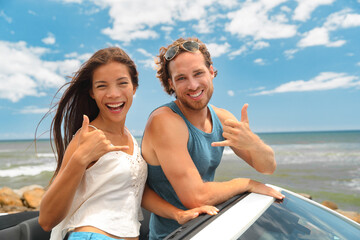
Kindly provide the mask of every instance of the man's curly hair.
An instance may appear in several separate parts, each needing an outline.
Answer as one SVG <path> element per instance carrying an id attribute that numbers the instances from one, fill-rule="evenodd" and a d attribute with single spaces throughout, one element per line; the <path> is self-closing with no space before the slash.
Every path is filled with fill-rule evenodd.
<path id="1" fill-rule="evenodd" d="M 171 75 L 168 68 L 169 64 L 173 59 L 169 61 L 166 60 L 164 56 L 166 52 L 169 48 L 173 46 L 182 44 L 183 42 L 190 41 L 194 41 L 199 43 L 199 49 L 202 54 L 203 54 L 205 62 L 206 67 L 209 68 L 213 64 L 211 58 L 210 54 L 204 43 L 203 43 L 197 38 L 192 37 L 190 38 L 185 38 L 187 39 L 180 38 L 176 40 L 171 44 L 166 47 L 162 47 L 160 48 L 158 57 L 155 61 L 155 62 L 157 66 L 157 73 L 156 77 L 159 78 L 160 81 L 165 90 L 169 95 L 173 95 L 174 94 L 174 90 L 170 88 L 170 86 L 168 80 L 171 76 Z M 177 55 L 187 51 L 185 50 L 181 47 L 180 46 Z M 214 76 L 218 75 L 217 74 L 217 70 L 214 70 Z"/>

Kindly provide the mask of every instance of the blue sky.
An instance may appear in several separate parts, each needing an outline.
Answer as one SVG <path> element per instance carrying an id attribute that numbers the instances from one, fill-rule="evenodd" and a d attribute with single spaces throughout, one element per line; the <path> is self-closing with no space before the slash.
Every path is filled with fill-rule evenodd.
<path id="1" fill-rule="evenodd" d="M 240 119 L 241 109 L 244 103 L 249 103 L 248 113 L 251 127 L 254 132 L 310 131 L 360 129 L 360 0 L 261 0 L 257 1 L 211 0 L 151 0 L 52 0 L 46 1 L 24 0 L 14 1 L 0 0 L 0 139 L 33 139 L 36 126 L 50 106 L 56 92 L 91 54 L 101 48 L 114 45 L 123 48 L 136 62 L 140 75 L 140 85 L 127 119 L 127 127 L 136 135 L 141 135 L 150 112 L 156 107 L 173 99 L 166 95 L 155 75 L 154 60 L 160 47 L 168 44 L 179 37 L 197 36 L 207 45 L 213 57 L 214 66 L 219 72 L 214 81 L 215 92 L 210 104 L 227 109 Z M 51 117 L 47 117 L 40 126 L 39 135 L 49 129 Z M 46 132 L 42 137 L 49 137 Z"/>

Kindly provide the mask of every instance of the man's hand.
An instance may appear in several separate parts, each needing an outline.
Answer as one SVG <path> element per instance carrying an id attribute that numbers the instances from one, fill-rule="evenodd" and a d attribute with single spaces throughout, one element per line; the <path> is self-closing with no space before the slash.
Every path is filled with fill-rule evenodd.
<path id="1" fill-rule="evenodd" d="M 247 112 L 248 104 L 244 104 L 241 113 L 241 120 L 237 121 L 232 119 L 228 119 L 224 121 L 223 132 L 223 136 L 226 140 L 219 142 L 213 142 L 211 145 L 214 147 L 227 146 L 242 150 L 249 150 L 254 147 L 256 142 L 260 141 L 259 137 L 250 130 L 248 116 Z"/>
<path id="2" fill-rule="evenodd" d="M 257 193 L 270 196 L 280 200 L 285 198 L 285 196 L 278 191 L 270 187 L 269 187 L 262 183 L 252 180 L 250 180 L 249 185 L 249 192 Z"/>

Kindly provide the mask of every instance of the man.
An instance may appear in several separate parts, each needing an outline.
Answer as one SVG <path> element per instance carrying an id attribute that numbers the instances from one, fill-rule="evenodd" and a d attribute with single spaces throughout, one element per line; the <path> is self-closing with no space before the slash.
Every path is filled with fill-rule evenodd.
<path id="1" fill-rule="evenodd" d="M 157 75 L 166 92 L 170 95 L 175 95 L 176 100 L 153 111 L 149 118 L 142 141 L 142 154 L 148 165 L 148 185 L 163 198 L 172 204 L 182 209 L 197 207 L 203 205 L 214 205 L 225 201 L 233 196 L 246 191 L 255 192 L 269 195 L 279 199 L 284 197 L 281 193 L 261 183 L 248 179 L 235 179 L 225 182 L 213 182 L 215 171 L 221 160 L 224 146 L 229 146 L 235 154 L 244 160 L 258 171 L 265 174 L 272 174 L 276 167 L 273 150 L 250 130 L 246 103 L 242 109 L 240 122 L 229 111 L 208 105 L 213 92 L 213 79 L 217 74 L 212 65 L 210 54 L 204 44 L 196 38 L 184 39 L 180 38 L 167 47 L 162 47 L 159 54 Z M 180 226 L 175 222 L 152 214 L 150 224 L 150 239 L 161 239 Z"/>

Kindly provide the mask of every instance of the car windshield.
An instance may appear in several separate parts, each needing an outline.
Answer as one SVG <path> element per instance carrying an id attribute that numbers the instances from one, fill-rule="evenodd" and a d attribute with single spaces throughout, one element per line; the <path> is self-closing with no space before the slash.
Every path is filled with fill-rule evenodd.
<path id="1" fill-rule="evenodd" d="M 245 240 L 249 239 L 254 240 L 262 240 L 301 239 L 301 240 L 305 239 L 309 240 L 314 239 L 329 239 L 333 240 L 342 239 L 357 239 L 360 235 L 360 229 L 357 225 L 338 216 L 309 202 L 295 196 L 283 190 L 283 194 L 287 197 L 281 202 L 274 202 L 254 224 L 242 235 L 237 239 Z"/>

